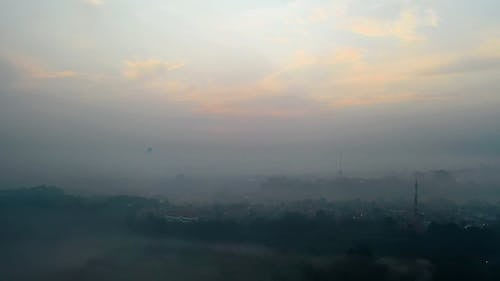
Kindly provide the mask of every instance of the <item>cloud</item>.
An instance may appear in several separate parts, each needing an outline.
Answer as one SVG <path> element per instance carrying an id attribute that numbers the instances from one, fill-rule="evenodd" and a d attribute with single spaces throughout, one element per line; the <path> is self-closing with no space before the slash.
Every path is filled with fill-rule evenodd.
<path id="1" fill-rule="evenodd" d="M 134 80 L 142 79 L 140 85 L 172 102 L 186 105 L 198 113 L 218 115 L 241 116 L 294 116 L 313 113 L 317 110 L 334 110 L 347 107 L 364 107 L 382 105 L 410 104 L 414 102 L 431 104 L 457 98 L 455 94 L 445 94 L 455 91 L 453 77 L 432 77 L 421 74 L 431 71 L 435 74 L 442 73 L 475 71 L 495 68 L 500 63 L 495 59 L 487 59 L 486 55 L 478 56 L 468 55 L 464 50 L 456 49 L 452 52 L 417 48 L 402 48 L 396 49 L 374 47 L 370 46 L 371 42 L 357 38 L 354 42 L 339 42 L 332 47 L 314 48 L 307 44 L 288 46 L 282 54 L 269 54 L 272 65 L 254 75 L 246 75 L 244 70 L 256 62 L 250 53 L 251 61 L 237 62 L 230 60 L 219 60 L 209 67 L 203 66 L 203 62 L 191 65 L 189 70 L 181 72 L 182 76 L 169 73 L 183 67 L 182 63 L 158 60 L 126 61 L 123 71 L 124 77 Z M 353 24 L 366 23 L 355 32 L 371 37 L 388 37 L 406 42 L 426 39 L 422 35 L 426 28 L 436 28 L 439 24 L 439 18 L 433 10 L 413 9 L 398 9 L 396 18 L 390 19 L 364 17 L 350 18 L 346 16 L 342 20 Z M 273 98 L 282 101 L 299 96 L 305 100 L 314 101 L 311 105 L 305 105 L 274 102 Z M 493 52 L 494 47 L 484 47 L 485 51 Z M 487 58 L 495 58 L 494 54 L 489 54 Z M 238 79 L 242 75 L 247 79 Z"/>
<path id="2" fill-rule="evenodd" d="M 325 22 L 329 19 L 329 15 L 327 10 L 322 8 L 315 8 L 311 13 L 308 18 L 308 21 L 312 23 L 318 23 Z"/>
<path id="3" fill-rule="evenodd" d="M 424 12 L 426 13 L 425 16 L 426 25 L 432 27 L 438 27 L 439 25 L 440 18 L 439 17 L 435 11 L 431 9 L 428 9 Z"/>
<path id="4" fill-rule="evenodd" d="M 491 71 L 500 70 L 500 40 L 491 38 L 495 38 L 494 34 L 488 36 L 484 42 L 479 45 L 479 47 L 472 51 L 450 54 L 446 60 L 441 60 L 441 62 L 420 72 L 421 75 L 440 75 L 463 74 L 477 72 Z"/>
<path id="5" fill-rule="evenodd" d="M 62 71 L 49 71 L 44 70 L 40 71 L 33 73 L 33 78 L 48 79 L 67 78 L 79 76 L 78 75 L 76 72 L 68 70 Z"/>
<path id="6" fill-rule="evenodd" d="M 358 48 L 348 47 L 339 47 L 330 53 L 322 54 L 318 54 L 307 52 L 302 49 L 295 51 L 288 59 L 284 66 L 273 74 L 273 76 L 284 75 L 297 71 L 312 70 L 323 67 L 329 67 L 333 65 L 339 65 L 354 64 L 360 61 L 363 56 L 364 51 Z"/>
<path id="7" fill-rule="evenodd" d="M 171 71 L 173 71 L 184 67 L 184 63 L 175 63 L 158 60 L 150 59 L 151 60 L 135 61 L 125 61 L 125 66 L 123 70 L 123 75 L 128 79 L 134 80 L 155 77 L 162 76 Z"/>
<path id="8" fill-rule="evenodd" d="M 13 60 L 13 64 L 24 73 L 28 74 L 29 77 L 35 79 L 53 79 L 72 78 L 77 77 L 82 75 L 77 72 L 72 70 L 50 70 L 39 64 L 27 59 L 23 58 L 17 58 Z"/>
<path id="9" fill-rule="evenodd" d="M 105 91 L 101 90 L 111 83 L 116 83 L 118 80 L 106 75 L 79 72 L 73 70 L 48 68 L 45 64 L 39 62 L 32 58 L 28 58 L 21 56 L 9 57 L 0 55 L 0 96 L 10 95 L 27 97 L 36 95 L 51 96 L 63 95 L 74 98 L 97 96 Z"/>
<path id="10" fill-rule="evenodd" d="M 19 76 L 19 72 L 17 68 L 8 61 L 4 59 L 0 58 L 0 91 L 11 85 Z"/>
<path id="11" fill-rule="evenodd" d="M 307 52 L 303 50 L 297 50 L 293 55 L 291 59 L 291 61 L 287 67 L 285 67 L 285 70 L 289 70 L 298 69 L 310 66 L 312 66 L 318 63 L 318 57 L 315 55 Z"/>
<path id="12" fill-rule="evenodd" d="M 205 77 L 185 77 L 185 80 L 155 79 L 147 81 L 155 81 L 155 89 L 167 94 L 170 100 L 192 105 L 196 112 L 204 114 L 251 117 L 258 116 L 283 117 L 299 116 L 327 110 L 334 110 L 340 108 L 418 102 L 433 102 L 441 100 L 431 94 L 432 82 L 426 83 L 428 78 L 417 75 L 424 70 L 438 66 L 449 60 L 449 56 L 438 54 L 432 55 L 408 56 L 404 53 L 373 54 L 364 49 L 345 46 L 321 53 L 313 53 L 300 49 L 292 54 L 279 66 L 266 75 L 253 79 L 241 81 L 225 80 L 212 80 Z"/>
<path id="13" fill-rule="evenodd" d="M 220 83 L 211 83 L 213 82 L 202 83 L 193 80 L 189 87 L 184 86 L 185 92 L 178 96 L 179 100 L 190 101 L 204 105 L 219 105 L 235 103 L 246 101 L 265 96 L 273 96 L 280 95 L 287 90 L 286 85 L 282 84 L 278 77 L 273 75 L 268 76 L 254 81 L 235 83 L 231 84 L 222 82 Z"/>
<path id="14" fill-rule="evenodd" d="M 401 65 L 384 68 L 377 64 L 371 65 L 363 62 L 364 50 L 352 47 L 342 47 L 323 54 L 313 54 L 301 49 L 293 53 L 285 63 L 269 74 L 257 79 L 240 83 L 217 81 L 205 83 L 193 80 L 188 83 L 183 83 L 172 81 L 159 83 L 157 89 L 163 88 L 165 93 L 168 93 L 171 99 L 180 102 L 187 102 L 194 105 L 198 113 L 206 114 L 251 117 L 259 116 L 280 117 L 286 117 L 299 116 L 340 107 L 365 106 L 376 104 L 385 104 L 406 102 L 425 98 L 414 94 L 398 94 L 385 89 L 391 85 L 407 79 L 400 72 Z"/>
<path id="15" fill-rule="evenodd" d="M 236 117 L 271 117 L 278 118 L 299 117 L 319 112 L 322 106 L 312 99 L 291 95 L 284 94 L 286 95 L 277 95 L 253 97 L 249 99 L 231 101 L 223 103 L 208 104 L 204 104 L 199 107 L 197 112 L 204 114 L 229 116 Z"/>
<path id="16" fill-rule="evenodd" d="M 345 96 L 334 99 L 329 103 L 334 107 L 341 107 L 339 108 L 358 106 L 370 106 L 380 104 L 391 104 L 409 102 L 414 102 L 420 100 L 428 100 L 429 96 L 418 95 L 414 93 L 395 93 L 391 94 L 380 94 L 360 96 Z M 430 98 L 436 99 L 436 97 L 432 97 Z"/>
<path id="17" fill-rule="evenodd" d="M 386 19 L 363 17 L 354 18 L 348 25 L 348 29 L 354 33 L 369 37 L 391 37 L 396 38 L 402 41 L 409 42 L 423 40 L 423 36 L 417 31 L 422 27 L 438 27 L 439 19 L 435 11 L 429 9 L 419 13 L 417 9 L 407 9 L 402 11 L 396 19 Z"/>
<path id="18" fill-rule="evenodd" d="M 0 83 L 5 79 L 8 79 L 8 83 L 1 83 L 5 86 L 6 84 L 15 89 L 24 91 L 37 89 L 39 87 L 44 87 L 45 83 L 51 81 L 57 83 L 64 81 L 68 81 L 68 85 L 75 85 L 74 82 L 78 81 L 85 84 L 90 85 L 89 82 L 93 83 L 95 82 L 99 83 L 105 80 L 116 80 L 115 77 L 96 73 L 85 73 L 68 69 L 52 69 L 52 67 L 47 67 L 45 63 L 42 63 L 36 59 L 30 58 L 23 56 L 10 57 L 0 58 Z"/>
<path id="19" fill-rule="evenodd" d="M 85 3 L 92 6 L 99 6 L 104 4 L 104 1 L 102 0 L 84 0 Z"/>
<path id="20" fill-rule="evenodd" d="M 344 48 L 339 48 L 335 51 L 333 56 L 331 59 L 327 59 L 325 62 L 333 64 L 344 63 L 354 63 L 358 62 L 362 59 L 364 51 L 358 48 L 346 47 L 342 47 Z"/>
<path id="21" fill-rule="evenodd" d="M 463 57 L 455 60 L 448 63 L 432 69 L 423 72 L 424 75 L 436 75 L 459 74 L 473 72 L 485 71 L 492 70 L 500 70 L 500 56 L 490 57 L 472 56 L 470 57 Z"/>
<path id="22" fill-rule="evenodd" d="M 279 103 L 273 98 L 278 97 L 283 97 L 287 100 L 288 87 L 280 78 L 278 74 L 272 73 L 254 79 L 238 81 L 234 81 L 230 80 L 226 81 L 212 80 L 205 77 L 198 78 L 194 77 L 187 77 L 167 79 L 154 79 L 142 82 L 140 85 L 153 93 L 162 93 L 164 97 L 173 102 L 180 104 L 188 104 L 197 113 L 201 114 L 254 117 L 257 116 L 276 116 L 295 115 L 299 111 L 296 105 L 293 110 L 289 108 L 285 102 Z M 268 104 L 263 104 L 262 100 L 273 101 Z"/>
<path id="23" fill-rule="evenodd" d="M 425 97 L 389 90 L 390 85 L 398 83 L 407 79 L 406 74 L 401 74 L 401 67 L 406 66 L 404 61 L 401 65 L 384 66 L 377 64 L 368 64 L 363 62 L 364 50 L 351 47 L 343 47 L 324 54 L 314 54 L 301 49 L 295 52 L 279 67 L 269 74 L 255 80 L 242 83 L 225 83 L 221 81 L 206 83 L 202 83 L 192 80 L 190 85 L 175 83 L 164 83 L 164 93 L 170 93 L 170 98 L 177 101 L 192 103 L 198 113 L 206 114 L 248 117 L 262 116 L 277 117 L 289 117 L 306 115 L 334 108 L 407 102 Z"/>
<path id="24" fill-rule="evenodd" d="M 283 86 L 282 94 L 289 94 L 291 90 L 300 89 L 303 95 L 333 109 L 346 107 L 417 102 L 433 102 L 439 99 L 429 93 L 435 92 L 431 89 L 432 83 L 444 82 L 422 77 L 419 73 L 426 69 L 433 68 L 440 65 L 449 60 L 450 56 L 439 54 L 425 54 L 408 56 L 405 52 L 381 52 L 374 53 L 364 49 L 346 46 L 322 53 L 308 53 L 302 50 L 295 53 L 281 69 L 274 74 L 274 80 L 279 81 Z"/>
<path id="25" fill-rule="evenodd" d="M 500 32 L 496 31 L 492 32 L 486 32 L 484 36 L 486 37 L 483 41 L 478 48 L 477 52 L 485 56 L 499 56 L 500 54 Z M 500 31 L 500 26 L 496 29 Z"/>

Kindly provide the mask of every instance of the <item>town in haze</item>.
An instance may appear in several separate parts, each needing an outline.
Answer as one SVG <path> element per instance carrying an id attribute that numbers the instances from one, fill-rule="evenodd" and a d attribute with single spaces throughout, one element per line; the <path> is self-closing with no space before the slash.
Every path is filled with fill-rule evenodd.
<path id="1" fill-rule="evenodd" d="M 486 0 L 209 0 L 0 0 L 0 281 L 136 281 L 225 281 L 421 281 L 500 280 L 500 1 Z"/>
<path id="2" fill-rule="evenodd" d="M 235 179 L 194 178 L 181 174 L 162 182 L 162 188 L 152 185 L 142 196 L 129 190 L 85 191 L 46 186 L 5 189 L 0 191 L 0 221 L 2 225 L 0 244 L 3 250 L 0 256 L 1 271 L 6 277 L 23 280 L 162 280 L 167 277 L 171 280 L 370 280 L 460 280 L 496 280 L 500 275 L 500 200 L 496 195 L 498 183 L 498 169 L 484 166 L 478 169 L 455 171 L 437 170 L 415 173 L 413 178 L 392 176 L 373 178 L 349 177 L 341 170 L 331 178 L 312 176 L 272 176 Z"/>

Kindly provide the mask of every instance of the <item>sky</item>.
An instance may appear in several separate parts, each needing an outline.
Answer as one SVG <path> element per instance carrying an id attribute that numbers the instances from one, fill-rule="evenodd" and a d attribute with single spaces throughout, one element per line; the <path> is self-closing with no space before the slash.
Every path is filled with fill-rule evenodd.
<path id="1" fill-rule="evenodd" d="M 174 174 L 333 173 L 338 169 L 339 154 L 343 154 L 345 170 L 382 172 L 461 167 L 497 162 L 500 157 L 500 33 L 499 2 L 492 0 L 393 1 L 351 0 L 255 0 L 251 1 L 137 0 L 0 0 L 0 179 L 6 182 L 57 181 L 60 177 L 139 176 L 155 177 Z"/>

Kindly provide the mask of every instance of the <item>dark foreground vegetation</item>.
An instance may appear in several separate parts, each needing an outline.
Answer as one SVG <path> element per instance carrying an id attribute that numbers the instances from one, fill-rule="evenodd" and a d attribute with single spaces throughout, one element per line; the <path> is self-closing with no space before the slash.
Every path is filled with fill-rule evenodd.
<path id="1" fill-rule="evenodd" d="M 476 205 L 430 207 L 425 217 L 414 218 L 396 203 L 307 201 L 278 204 L 273 206 L 253 205 L 248 203 L 217 205 L 176 205 L 164 200 L 125 196 L 84 197 L 65 194 L 62 190 L 50 187 L 32 188 L 0 191 L 0 280 L 318 280 L 500 280 L 500 222 L 495 215 L 500 214 L 499 205 Z"/>

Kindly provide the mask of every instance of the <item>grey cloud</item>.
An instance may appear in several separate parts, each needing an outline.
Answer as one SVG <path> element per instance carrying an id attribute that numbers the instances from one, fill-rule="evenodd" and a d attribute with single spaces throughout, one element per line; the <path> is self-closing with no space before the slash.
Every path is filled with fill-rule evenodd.
<path id="1" fill-rule="evenodd" d="M 454 74 L 474 72 L 492 70 L 500 70 L 500 57 L 492 57 L 474 56 L 466 57 L 430 70 L 425 71 L 421 74 L 426 75 L 441 75 Z"/>
<path id="2" fill-rule="evenodd" d="M 20 73 L 18 69 L 8 61 L 4 59 L 0 58 L 0 94 L 11 89 L 9 88 L 12 86 L 13 82 L 17 80 L 21 74 Z"/>

